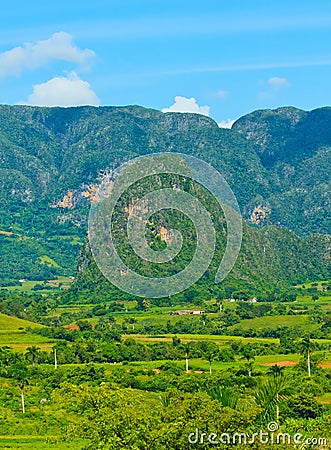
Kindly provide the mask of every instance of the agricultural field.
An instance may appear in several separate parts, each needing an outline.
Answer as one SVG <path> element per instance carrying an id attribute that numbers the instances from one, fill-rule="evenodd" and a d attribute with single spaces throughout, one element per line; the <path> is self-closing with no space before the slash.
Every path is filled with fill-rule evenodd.
<path id="1" fill-rule="evenodd" d="M 239 302 L 224 302 L 220 311 L 218 301 L 208 300 L 198 307 L 207 311 L 200 314 L 172 314 L 198 308 L 192 303 L 160 307 L 149 301 L 141 310 L 138 301 L 70 304 L 61 301 L 65 296 L 58 283 L 70 283 L 72 279 L 59 277 L 46 283 L 46 290 L 34 291 L 35 282 L 26 282 L 27 291 L 9 290 L 3 301 L 8 309 L 11 297 L 16 309 L 35 320 L 27 320 L 4 314 L 0 314 L 0 429 L 0 448 L 16 450 L 84 449 L 102 435 L 104 427 L 98 429 L 100 417 L 93 413 L 95 397 L 101 406 L 101 424 L 119 424 L 128 419 L 127 431 L 132 434 L 134 426 L 144 436 L 140 423 L 154 423 L 159 415 L 169 414 L 168 422 L 186 403 L 188 408 L 178 420 L 187 420 L 192 410 L 203 416 L 208 413 L 195 403 L 200 395 L 199 405 L 207 404 L 209 412 L 221 407 L 218 422 L 224 416 L 224 405 L 245 421 L 245 415 L 236 402 L 241 401 L 260 426 L 266 426 L 267 420 L 257 414 L 259 402 L 269 410 L 270 417 L 274 419 L 274 410 L 261 397 L 267 383 L 278 382 L 277 373 L 291 388 L 279 404 L 282 425 L 286 430 L 293 414 L 300 429 L 304 427 L 306 418 L 290 408 L 298 402 L 302 405 L 308 402 L 309 414 L 316 415 L 316 422 L 311 422 L 317 429 L 331 409 L 331 387 L 329 380 L 331 365 L 331 337 L 327 327 L 329 303 L 321 296 L 316 302 L 309 298 L 281 304 L 274 302 L 257 303 Z M 302 348 L 305 336 L 309 336 L 308 343 L 311 349 L 310 377 L 305 352 Z M 27 377 L 24 387 L 25 411 L 23 415 L 20 394 L 22 374 Z M 199 418 L 194 416 L 186 434 Z M 1 361 L 11 361 L 8 369 Z M 136 421 L 138 407 L 140 422 Z M 15 428 L 9 427 L 8 423 L 15 423 Z M 176 403 L 180 397 L 185 403 Z M 108 432 L 113 436 L 117 429 Z"/>
<path id="2" fill-rule="evenodd" d="M 46 351 L 50 351 L 53 345 L 51 340 L 45 337 L 30 332 L 31 329 L 42 328 L 42 325 L 14 317 L 5 315 L 0 313 L 0 346 L 8 346 L 19 352 L 24 352 L 28 347 L 37 346 Z"/>
<path id="3" fill-rule="evenodd" d="M 54 292 L 60 293 L 62 289 L 68 289 L 73 281 L 74 280 L 70 277 L 63 276 L 59 276 L 53 279 L 43 282 L 35 280 L 25 280 L 18 285 L 12 286 L 6 286 L 4 289 L 15 292 L 15 291 L 20 292 L 26 292 L 31 293 L 36 292 L 45 294 Z M 44 287 L 40 290 L 34 290 L 37 285 Z M 44 256 L 46 257 L 41 257 L 44 261 L 48 261 L 48 257 Z"/>
<path id="4" fill-rule="evenodd" d="M 214 343 L 220 346 L 227 346 L 234 342 L 240 342 L 244 344 L 251 343 L 261 342 L 270 343 L 279 343 L 279 339 L 273 338 L 247 338 L 239 336 L 232 336 L 210 335 L 206 335 L 200 334 L 196 335 L 192 334 L 180 334 L 179 337 L 182 342 L 197 342 L 201 341 L 210 342 Z M 133 338 L 138 341 L 147 342 L 171 342 L 173 338 L 178 335 L 172 334 L 160 335 L 152 336 L 154 335 L 132 334 L 124 334 L 122 339 L 128 339 Z"/>
<path id="5" fill-rule="evenodd" d="M 230 328 L 230 330 L 234 330 L 239 328 L 243 330 L 254 329 L 252 330 L 260 331 L 267 328 L 274 329 L 281 326 L 285 326 L 289 327 L 300 326 L 304 327 L 308 331 L 306 332 L 312 331 L 318 327 L 318 325 L 310 323 L 307 315 L 301 314 L 303 315 L 285 316 L 280 315 L 278 316 L 269 316 L 261 317 L 250 319 L 243 320 L 239 323 Z"/>

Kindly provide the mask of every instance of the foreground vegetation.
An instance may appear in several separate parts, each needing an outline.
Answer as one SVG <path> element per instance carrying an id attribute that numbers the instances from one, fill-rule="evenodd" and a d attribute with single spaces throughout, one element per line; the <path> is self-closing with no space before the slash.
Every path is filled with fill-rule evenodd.
<path id="1" fill-rule="evenodd" d="M 200 302 L 198 308 L 205 313 L 194 315 L 172 315 L 172 313 L 197 308 L 194 300 L 164 306 L 148 301 L 111 302 L 81 305 L 64 303 L 57 293 L 33 291 L 26 292 L 3 290 L 0 305 L 0 385 L 0 447 L 15 449 L 123 449 L 150 450 L 200 448 L 228 448 L 234 444 L 225 441 L 238 432 L 250 435 L 268 430 L 268 423 L 277 422 L 280 432 L 289 434 L 302 433 L 306 438 L 328 439 L 331 421 L 331 342 L 328 291 L 329 281 L 315 286 L 308 284 L 297 287 L 301 300 L 284 302 L 274 301 L 253 303 L 240 301 L 232 302 L 217 299 Z M 196 439 L 196 432 L 223 435 L 223 441 L 212 445 L 207 441 L 190 444 L 188 438 Z M 253 448 L 262 448 L 265 444 L 255 441 Z M 237 441 L 235 446 L 244 447 L 246 443 Z M 277 444 L 277 448 L 288 448 L 287 444 Z"/>

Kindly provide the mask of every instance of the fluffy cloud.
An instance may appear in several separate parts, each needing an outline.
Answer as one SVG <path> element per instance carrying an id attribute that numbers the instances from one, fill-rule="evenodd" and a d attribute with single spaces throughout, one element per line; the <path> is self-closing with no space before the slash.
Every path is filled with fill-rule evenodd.
<path id="1" fill-rule="evenodd" d="M 268 84 L 277 90 L 283 87 L 288 87 L 289 85 L 289 83 L 287 79 L 286 78 L 276 77 L 271 77 L 270 79 L 269 77 Z"/>
<path id="2" fill-rule="evenodd" d="M 56 32 L 49 39 L 35 42 L 37 43 L 26 43 L 22 46 L 16 47 L 6 52 L 0 53 L 0 77 L 4 77 L 14 75 L 18 75 L 25 69 L 33 70 L 44 65 L 50 60 L 58 60 L 72 62 L 81 65 L 86 64 L 95 54 L 92 50 L 88 49 L 83 50 L 74 45 L 71 34 L 63 32 Z"/>
<path id="3" fill-rule="evenodd" d="M 82 80 L 73 72 L 67 77 L 55 77 L 44 83 L 38 84 L 33 87 L 33 91 L 28 100 L 28 104 L 42 106 L 67 106 L 92 105 L 97 106 L 100 104 L 100 100 L 91 88 L 88 82 Z"/>
<path id="4" fill-rule="evenodd" d="M 223 121 L 222 121 L 217 125 L 221 128 L 226 128 L 230 129 L 235 121 L 236 120 L 228 119 Z"/>
<path id="5" fill-rule="evenodd" d="M 188 98 L 181 96 L 176 96 L 175 99 L 175 103 L 168 108 L 166 108 L 162 109 L 162 112 L 179 112 L 198 113 L 204 115 L 209 116 L 210 111 L 210 107 L 208 106 L 199 106 L 195 98 L 194 97 Z"/>

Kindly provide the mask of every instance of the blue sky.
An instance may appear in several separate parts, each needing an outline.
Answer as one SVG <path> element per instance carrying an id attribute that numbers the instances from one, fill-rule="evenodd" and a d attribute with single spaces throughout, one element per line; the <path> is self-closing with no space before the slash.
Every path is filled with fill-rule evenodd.
<path id="1" fill-rule="evenodd" d="M 218 122 L 227 122 L 256 109 L 293 105 L 306 110 L 331 104 L 331 2 L 327 0 L 308 1 L 304 0 L 237 0 L 173 1 L 144 0 L 64 1 L 50 2 L 11 0 L 8 8 L 1 11 L 0 44 L 0 103 L 18 103 L 67 106 L 80 104 L 109 105 L 137 104 L 158 109 L 199 112 L 209 115 Z"/>

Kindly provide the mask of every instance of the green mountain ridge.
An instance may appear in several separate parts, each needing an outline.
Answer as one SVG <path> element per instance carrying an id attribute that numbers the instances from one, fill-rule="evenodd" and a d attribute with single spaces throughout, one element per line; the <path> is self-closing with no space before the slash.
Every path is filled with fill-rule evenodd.
<path id="1" fill-rule="evenodd" d="M 331 227 L 331 151 L 330 147 L 331 137 L 331 107 L 321 108 L 307 112 L 291 107 L 285 107 L 274 110 L 264 110 L 256 111 L 239 119 L 234 124 L 232 129 L 244 136 L 248 141 L 254 144 L 263 165 L 267 170 L 278 189 L 271 193 L 267 201 L 273 213 L 272 223 L 281 224 L 295 231 L 300 235 L 307 235 L 313 232 L 330 233 Z"/>
<path id="2" fill-rule="evenodd" d="M 89 202 L 88 198 L 103 173 L 137 156 L 164 151 L 188 153 L 209 162 L 224 176 L 235 193 L 244 218 L 256 227 L 275 225 L 284 227 L 281 231 L 275 230 L 275 234 L 280 233 L 290 246 L 299 239 L 292 233 L 287 234 L 285 226 L 304 238 L 304 245 L 319 248 L 322 253 L 320 263 L 309 261 L 312 269 L 296 268 L 306 276 L 317 277 L 329 269 L 327 255 L 329 249 L 325 242 L 326 236 L 309 236 L 313 234 L 329 234 L 331 229 L 330 171 L 331 153 L 331 108 L 322 108 L 309 112 L 291 108 L 256 111 L 241 118 L 234 124 L 232 130 L 222 129 L 210 118 L 196 114 L 166 113 L 137 106 L 52 108 L 1 105 L 0 110 L 0 197 L 1 201 L 0 246 L 3 261 L 0 278 L 7 280 L 22 278 L 44 279 L 59 274 L 74 274 L 79 249 L 85 239 Z M 40 256 L 50 256 L 60 267 L 40 263 Z M 242 273 L 239 277 L 258 280 L 258 275 Z"/>

